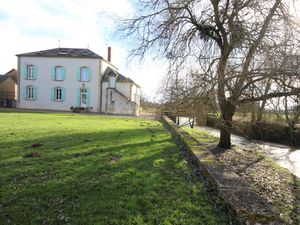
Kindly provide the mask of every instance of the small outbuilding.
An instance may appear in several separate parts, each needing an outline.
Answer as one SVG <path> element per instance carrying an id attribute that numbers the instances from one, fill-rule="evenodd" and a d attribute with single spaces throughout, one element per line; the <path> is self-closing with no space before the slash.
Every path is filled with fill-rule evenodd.
<path id="1" fill-rule="evenodd" d="M 0 75 L 0 107 L 8 107 L 13 108 L 11 107 L 16 107 L 17 99 L 17 71 L 14 69 L 11 70 L 4 75 Z"/>

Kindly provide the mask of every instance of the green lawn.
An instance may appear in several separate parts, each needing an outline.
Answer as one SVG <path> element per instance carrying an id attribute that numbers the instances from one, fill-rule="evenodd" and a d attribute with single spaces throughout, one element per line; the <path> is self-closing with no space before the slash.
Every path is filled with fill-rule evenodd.
<path id="1" fill-rule="evenodd" d="M 169 135 L 159 122 L 139 119 L 63 114 L 0 112 L 0 183 L 0 224 L 40 225 L 45 224 L 73 224 L 88 225 L 101 224 L 105 225 L 140 224 L 190 225 L 227 224 L 224 214 L 219 206 L 215 208 L 203 185 L 189 167 Z M 34 152 L 41 157 L 27 157 Z"/>

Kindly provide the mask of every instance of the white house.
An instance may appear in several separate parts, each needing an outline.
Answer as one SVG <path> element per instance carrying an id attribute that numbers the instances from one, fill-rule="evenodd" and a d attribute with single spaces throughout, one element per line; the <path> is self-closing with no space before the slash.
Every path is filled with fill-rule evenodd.
<path id="1" fill-rule="evenodd" d="M 17 108 L 60 110 L 67 111 L 73 108 L 83 108 L 92 112 L 118 114 L 124 114 L 139 115 L 140 97 L 140 86 L 128 78 L 120 74 L 115 66 L 110 63 L 111 53 L 110 47 L 108 53 L 108 61 L 102 57 L 88 49 L 64 48 L 56 48 L 54 49 L 46 50 L 21 54 L 18 54 L 18 101 Z"/>

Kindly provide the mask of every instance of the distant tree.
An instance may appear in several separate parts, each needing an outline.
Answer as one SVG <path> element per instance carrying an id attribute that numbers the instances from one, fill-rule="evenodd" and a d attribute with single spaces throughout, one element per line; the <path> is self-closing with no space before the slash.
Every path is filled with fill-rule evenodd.
<path id="1" fill-rule="evenodd" d="M 121 31 L 125 31 L 127 37 L 135 37 L 136 47 L 132 51 L 132 55 L 144 56 L 147 51 L 152 49 L 159 55 L 166 57 L 176 65 L 182 67 L 197 63 L 201 69 L 200 73 L 204 76 L 212 75 L 214 80 L 218 106 L 221 113 L 221 129 L 219 147 L 226 149 L 231 147 L 230 131 L 233 116 L 238 106 L 243 103 L 258 101 L 275 97 L 297 95 L 300 88 L 294 87 L 278 93 L 278 89 L 271 88 L 266 93 L 257 91 L 258 85 L 272 77 L 280 75 L 274 73 L 274 68 L 267 68 L 266 64 L 260 64 L 261 53 L 283 48 L 282 43 L 285 38 L 285 32 L 293 33 L 290 43 L 295 43 L 298 33 L 292 20 L 293 18 L 289 10 L 289 4 L 292 0 L 200 0 L 141 0 L 139 12 L 136 17 L 124 21 Z"/>
<path id="2" fill-rule="evenodd" d="M 212 93 L 212 87 L 208 82 L 200 80 L 204 76 L 199 76 L 198 72 L 190 70 L 186 74 L 182 75 L 182 71 L 177 71 L 172 74 L 168 74 L 164 80 L 160 89 L 161 98 L 161 102 L 165 109 L 178 117 L 184 117 L 188 118 L 187 124 L 188 123 L 192 129 L 195 124 L 196 117 L 198 121 L 204 118 L 208 112 L 212 111 L 216 111 L 213 103 L 214 101 L 214 96 Z"/>

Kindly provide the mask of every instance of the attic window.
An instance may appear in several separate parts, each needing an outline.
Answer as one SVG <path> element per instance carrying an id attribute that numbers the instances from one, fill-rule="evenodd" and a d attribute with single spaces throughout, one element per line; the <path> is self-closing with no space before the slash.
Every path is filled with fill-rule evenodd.
<path id="1" fill-rule="evenodd" d="M 109 79 L 109 87 L 111 88 L 115 88 L 116 86 L 116 77 L 114 76 L 110 76 Z"/>
<path id="2" fill-rule="evenodd" d="M 83 52 L 82 55 L 87 56 L 89 53 L 90 52 Z"/>
<path id="3" fill-rule="evenodd" d="M 68 54 L 68 51 L 61 51 L 57 54 L 61 55 L 65 55 Z"/>

